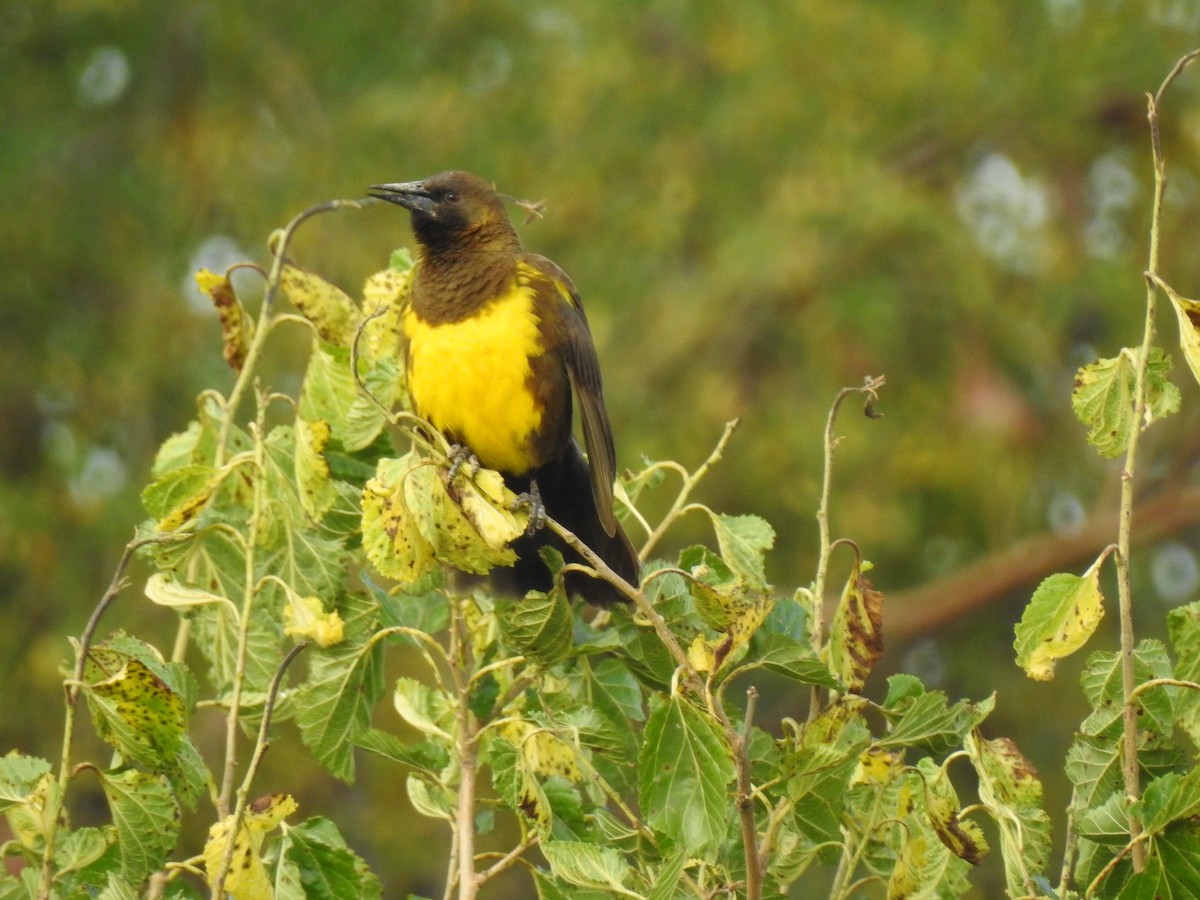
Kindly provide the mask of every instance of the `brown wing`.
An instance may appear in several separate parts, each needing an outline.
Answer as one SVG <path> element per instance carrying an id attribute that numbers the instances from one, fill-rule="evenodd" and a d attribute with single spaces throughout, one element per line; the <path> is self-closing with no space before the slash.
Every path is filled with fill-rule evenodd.
<path id="1" fill-rule="evenodd" d="M 534 254 L 526 254 L 523 260 L 545 277 L 553 286 L 561 302 L 558 308 L 562 322 L 560 348 L 579 406 L 590 471 L 592 491 L 603 527 L 610 537 L 615 533 L 617 525 L 613 507 L 613 485 L 616 473 L 615 451 L 611 427 L 604 402 L 599 364 L 587 321 L 579 296 L 569 276 L 551 260 Z"/>

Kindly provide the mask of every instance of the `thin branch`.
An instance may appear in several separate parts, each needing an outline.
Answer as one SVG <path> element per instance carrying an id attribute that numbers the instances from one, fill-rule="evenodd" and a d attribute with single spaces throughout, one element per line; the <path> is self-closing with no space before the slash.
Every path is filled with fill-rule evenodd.
<path id="1" fill-rule="evenodd" d="M 50 791 L 50 806 L 46 812 L 47 829 L 39 887 L 39 897 L 50 897 L 54 874 L 53 860 L 58 824 L 61 820 L 71 771 L 71 754 L 76 722 L 76 714 L 80 688 L 83 682 L 87 659 L 102 617 L 126 585 L 125 572 L 137 549 L 150 544 L 174 542 L 191 536 L 169 535 L 157 535 L 149 538 L 132 540 L 127 544 L 117 565 L 108 588 L 94 608 L 81 636 L 76 652 L 76 659 L 72 678 L 64 683 L 65 711 L 57 790 Z"/>
<path id="2" fill-rule="evenodd" d="M 496 862 L 477 876 L 477 881 L 480 886 L 509 868 L 521 857 L 524 852 L 537 844 L 539 834 L 535 831 L 530 831 L 517 846 L 513 848 Z"/>
<path id="3" fill-rule="evenodd" d="M 229 815 L 237 763 L 237 746 L 242 690 L 244 685 L 249 642 L 249 630 L 257 588 L 255 577 L 255 549 L 265 503 L 265 409 L 260 397 L 257 418 L 254 428 L 254 471 L 252 489 L 252 510 L 247 526 L 248 535 L 245 554 L 244 585 L 230 707 L 226 720 L 225 753 L 223 773 L 217 807 L 218 817 L 222 819 Z"/>
<path id="4" fill-rule="evenodd" d="M 861 393 L 867 396 L 867 404 L 865 410 L 870 417 L 875 417 L 872 404 L 877 398 L 877 392 L 885 383 L 885 376 L 867 376 L 862 386 L 842 388 L 835 397 L 828 414 L 824 436 L 824 456 L 821 494 L 816 515 L 819 528 L 819 551 L 817 569 L 812 589 L 812 619 L 810 627 L 810 639 L 813 651 L 820 655 L 824 641 L 824 592 L 829 563 L 833 548 L 830 533 L 828 509 L 832 482 L 833 456 L 837 442 L 834 429 L 840 407 L 845 399 L 852 394 Z M 815 685 L 810 690 L 809 721 L 813 721 L 821 709 L 821 688 Z"/>
<path id="5" fill-rule="evenodd" d="M 471 682 L 462 675 L 471 669 L 471 644 L 459 603 L 453 603 L 452 608 L 450 658 L 452 662 L 451 673 L 455 681 L 458 695 L 455 710 L 455 731 L 454 740 L 459 772 L 459 785 L 454 826 L 457 849 L 458 900 L 475 900 L 480 883 L 474 867 L 475 849 L 475 795 L 477 770 L 477 742 L 478 724 L 470 708 Z"/>
<path id="6" fill-rule="evenodd" d="M 1131 858 L 1135 874 L 1144 870 L 1147 853 L 1145 845 L 1139 838 L 1142 833 L 1142 824 L 1132 806 L 1140 796 L 1140 773 L 1137 753 L 1138 733 L 1138 713 L 1132 697 L 1137 684 L 1134 668 L 1135 637 L 1130 569 L 1130 556 L 1133 507 L 1133 489 L 1138 449 L 1147 409 L 1147 372 L 1149 357 L 1154 344 L 1157 289 L 1153 279 L 1158 273 L 1162 205 L 1167 181 L 1159 124 L 1159 106 L 1165 92 L 1173 81 L 1198 54 L 1194 51 L 1179 60 L 1154 96 L 1148 98 L 1148 113 L 1155 178 L 1148 252 L 1145 321 L 1142 341 L 1137 350 L 1137 363 L 1134 370 L 1133 423 L 1123 465 L 1116 562 L 1119 606 L 1123 708 L 1122 772 L 1126 798 L 1129 803 L 1127 817 L 1132 850 Z"/>
<path id="7" fill-rule="evenodd" d="M 648 537 L 639 554 L 641 561 L 647 559 L 661 538 L 682 512 L 692 491 L 713 465 L 720 460 L 727 444 L 740 420 L 734 419 L 726 423 L 724 431 L 710 455 L 694 472 L 689 474 L 683 469 L 683 483 L 671 508 Z"/>
<path id="8" fill-rule="evenodd" d="M 270 722 L 283 678 L 292 661 L 311 645 L 306 642 L 293 647 L 280 663 L 268 689 L 254 753 L 237 793 L 232 825 L 213 887 L 213 895 L 217 897 L 224 896 L 224 886 L 237 842 L 234 837 L 239 834 L 244 818 L 251 786 L 259 765 L 269 745 L 269 732 Z"/>

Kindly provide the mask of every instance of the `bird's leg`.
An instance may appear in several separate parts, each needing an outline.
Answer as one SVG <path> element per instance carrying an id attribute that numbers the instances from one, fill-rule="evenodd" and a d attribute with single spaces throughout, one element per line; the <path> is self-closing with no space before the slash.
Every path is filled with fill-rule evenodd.
<path id="1" fill-rule="evenodd" d="M 517 495 L 514 508 L 528 508 L 529 514 L 529 521 L 526 531 L 526 535 L 531 536 L 544 527 L 546 518 L 546 510 L 541 498 L 539 486 L 535 477 L 531 477 L 528 491 Z"/>
<path id="2" fill-rule="evenodd" d="M 448 481 L 453 481 L 460 469 L 466 466 L 468 478 L 472 478 L 481 467 L 479 461 L 467 445 L 455 443 L 450 447 L 449 458 L 451 464 L 448 473 Z"/>

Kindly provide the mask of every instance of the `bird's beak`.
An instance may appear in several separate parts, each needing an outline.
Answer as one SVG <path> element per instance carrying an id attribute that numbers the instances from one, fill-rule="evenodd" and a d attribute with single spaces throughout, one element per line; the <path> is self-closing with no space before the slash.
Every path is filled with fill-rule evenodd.
<path id="1" fill-rule="evenodd" d="M 369 191 L 369 196 L 396 204 L 414 212 L 418 211 L 428 213 L 432 211 L 433 201 L 422 181 L 402 183 L 392 183 L 372 185 Z"/>

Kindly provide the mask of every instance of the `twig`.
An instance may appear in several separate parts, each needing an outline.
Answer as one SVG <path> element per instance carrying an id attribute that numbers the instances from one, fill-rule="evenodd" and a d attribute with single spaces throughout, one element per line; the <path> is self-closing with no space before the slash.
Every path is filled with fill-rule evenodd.
<path id="1" fill-rule="evenodd" d="M 255 549 L 265 501 L 265 442 L 264 438 L 265 418 L 264 405 L 260 396 L 257 419 L 254 425 L 254 465 L 252 509 L 247 526 L 248 533 L 245 552 L 244 584 L 235 666 L 229 710 L 226 718 L 225 755 L 221 787 L 217 804 L 218 817 L 223 819 L 229 815 L 237 762 L 236 754 L 242 691 L 246 675 L 250 623 L 257 586 L 255 579 Z"/>
<path id="2" fill-rule="evenodd" d="M 1136 682 L 1134 667 L 1135 636 L 1133 622 L 1130 556 L 1133 504 L 1133 488 L 1137 455 L 1147 407 L 1147 371 L 1149 356 L 1154 343 L 1157 288 L 1153 279 L 1158 272 L 1162 204 L 1167 181 L 1159 125 L 1159 105 L 1170 84 L 1200 52 L 1194 51 L 1179 59 L 1154 96 L 1148 97 L 1148 114 L 1155 177 L 1147 267 L 1146 306 L 1143 339 L 1137 351 L 1137 362 L 1134 373 L 1134 402 L 1133 421 L 1123 466 L 1116 561 L 1119 606 L 1123 708 L 1122 772 L 1128 808 L 1127 816 L 1132 849 L 1131 858 L 1135 874 L 1144 870 L 1147 853 L 1145 845 L 1139 838 L 1142 833 L 1142 823 L 1132 809 L 1140 794 L 1140 777 L 1137 750 L 1138 715 L 1133 699 Z"/>
<path id="3" fill-rule="evenodd" d="M 65 708 L 63 734 L 57 790 L 50 792 L 50 807 L 46 812 L 47 829 L 38 894 L 40 898 L 50 898 L 53 879 L 53 860 L 57 831 L 65 801 L 71 770 L 71 754 L 75 729 L 77 705 L 88 656 L 102 617 L 126 585 L 125 572 L 134 554 L 140 547 L 155 543 L 164 543 L 185 539 L 179 535 L 158 535 L 153 537 L 131 541 L 126 545 L 107 590 L 94 608 L 81 636 L 76 653 L 76 660 L 72 678 L 64 684 Z"/>
<path id="4" fill-rule="evenodd" d="M 463 633 L 466 627 L 458 603 L 453 603 L 450 636 L 451 674 L 455 681 L 458 695 L 455 711 L 455 731 L 454 740 L 459 770 L 459 786 L 454 827 L 457 849 L 458 900 L 475 900 L 480 882 L 474 867 L 475 849 L 475 799 L 477 756 L 476 738 L 478 725 L 470 708 L 471 682 L 461 674 L 470 670 L 470 637 Z"/>
<path id="5" fill-rule="evenodd" d="M 840 407 L 845 399 L 852 394 L 859 393 L 867 394 L 867 412 L 873 413 L 872 403 L 877 397 L 877 392 L 885 383 L 885 376 L 867 376 L 861 386 L 842 388 L 835 397 L 828 414 L 824 436 L 824 458 L 821 494 L 816 517 L 819 528 L 819 553 L 816 573 L 812 590 L 812 620 L 810 628 L 810 640 L 815 653 L 820 654 L 824 640 L 824 592 L 829 562 L 833 547 L 830 536 L 828 508 L 832 481 L 833 455 L 837 441 L 834 434 L 834 427 Z M 820 688 L 814 685 L 810 690 L 809 721 L 814 720 L 821 708 Z"/>
<path id="6" fill-rule="evenodd" d="M 756 819 L 754 813 L 754 801 L 748 748 L 752 727 L 752 721 L 758 695 L 756 687 L 752 686 L 747 689 L 747 703 L 742 732 L 734 732 L 735 738 L 732 744 L 738 790 L 738 808 L 742 833 L 746 866 L 746 895 L 749 900 L 758 900 L 762 897 L 763 861 L 760 853 Z M 714 703 L 712 709 L 721 711 L 721 718 L 726 722 L 723 703 Z M 728 731 L 734 731 L 730 722 Z"/>
<path id="7" fill-rule="evenodd" d="M 254 753 L 237 794 L 232 826 L 227 833 L 228 837 L 218 872 L 213 884 L 213 895 L 217 897 L 224 896 L 224 886 L 237 842 L 235 839 L 241 829 L 250 789 L 259 764 L 270 743 L 268 736 L 271 718 L 283 677 L 293 660 L 311 645 L 306 642 L 293 647 L 280 663 L 268 689 Z"/>
<path id="8" fill-rule="evenodd" d="M 654 530 L 650 533 L 639 554 L 641 561 L 647 559 L 655 546 L 681 513 L 692 491 L 713 465 L 720 460 L 727 444 L 738 424 L 739 419 L 734 419 L 726 423 L 724 431 L 713 450 L 705 461 L 691 474 L 684 474 L 683 483 L 673 505 Z"/>
<path id="9" fill-rule="evenodd" d="M 480 886 L 511 867 L 521 856 L 524 852 L 538 843 L 538 832 L 530 831 L 519 844 L 501 857 L 497 862 L 478 874 L 477 882 Z"/>

